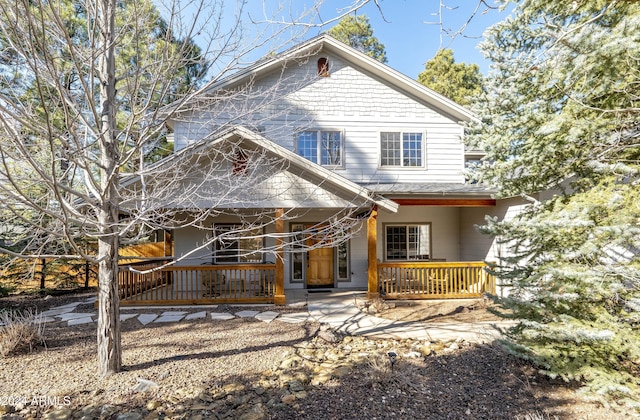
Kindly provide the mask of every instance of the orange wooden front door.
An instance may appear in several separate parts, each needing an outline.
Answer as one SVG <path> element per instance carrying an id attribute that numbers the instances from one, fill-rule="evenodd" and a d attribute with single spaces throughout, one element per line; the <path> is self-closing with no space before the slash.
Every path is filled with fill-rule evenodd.
<path id="1" fill-rule="evenodd" d="M 333 287 L 334 283 L 334 248 L 330 247 L 324 247 L 322 248 L 313 248 L 308 251 L 307 256 L 307 286 L 318 287 L 318 286 Z M 319 242 L 312 236 L 310 236 L 307 241 L 308 245 L 312 247 L 315 243 Z"/>

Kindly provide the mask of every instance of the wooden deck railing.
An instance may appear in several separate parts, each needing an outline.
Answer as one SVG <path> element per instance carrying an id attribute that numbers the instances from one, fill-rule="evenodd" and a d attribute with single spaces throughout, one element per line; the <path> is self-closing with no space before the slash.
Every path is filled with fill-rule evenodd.
<path id="1" fill-rule="evenodd" d="M 215 265 L 155 267 L 150 264 L 132 266 L 122 266 L 119 275 L 120 301 L 122 305 L 205 304 L 230 303 L 274 303 L 276 264 Z M 404 262 L 392 263 L 378 263 L 378 285 L 380 294 L 387 299 L 440 299 L 481 297 L 485 292 L 496 294 L 496 284 L 495 277 L 488 273 L 483 262 Z"/>
<path id="2" fill-rule="evenodd" d="M 386 263 L 378 263 L 378 285 L 382 297 L 392 299 L 430 299 L 469 298 L 480 297 L 486 292 L 496 294 L 496 278 L 485 270 L 486 264 L 482 262 L 415 262 Z"/>
<path id="3" fill-rule="evenodd" d="M 119 278 L 121 305 L 195 304 L 228 303 L 272 303 L 274 298 L 275 284 L 275 264 L 245 264 L 238 265 L 173 266 L 155 269 L 151 266 L 121 267 Z"/>

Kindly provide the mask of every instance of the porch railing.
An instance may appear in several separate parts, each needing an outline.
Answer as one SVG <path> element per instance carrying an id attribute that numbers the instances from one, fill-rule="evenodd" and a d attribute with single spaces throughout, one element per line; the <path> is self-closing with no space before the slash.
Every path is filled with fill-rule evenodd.
<path id="1" fill-rule="evenodd" d="M 239 303 L 273 303 L 275 291 L 275 264 L 245 264 L 243 265 L 212 265 L 190 266 L 174 266 L 159 268 L 151 266 L 121 267 L 119 275 L 120 299 L 121 305 L 196 304 Z"/>
<path id="2" fill-rule="evenodd" d="M 235 303 L 274 303 L 276 264 L 214 265 L 157 267 L 150 264 L 121 267 L 119 275 L 120 305 L 202 304 Z M 486 265 L 482 262 L 386 262 L 378 264 L 378 289 L 383 297 L 391 299 L 429 299 L 472 298 L 479 297 L 486 293 L 496 294 L 496 278 L 485 270 Z"/>
<path id="3" fill-rule="evenodd" d="M 486 292 L 496 294 L 496 278 L 485 270 L 486 264 L 482 262 L 403 262 L 394 263 L 386 262 L 378 264 L 378 284 L 381 297 L 392 299 L 430 299 L 471 298 L 480 297 Z"/>

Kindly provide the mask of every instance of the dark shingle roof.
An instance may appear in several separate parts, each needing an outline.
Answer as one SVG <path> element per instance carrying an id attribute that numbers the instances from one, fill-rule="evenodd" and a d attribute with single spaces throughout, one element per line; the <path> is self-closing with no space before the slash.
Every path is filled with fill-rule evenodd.
<path id="1" fill-rule="evenodd" d="M 420 195 L 443 196 L 457 196 L 490 197 L 497 191 L 482 184 L 456 183 L 395 183 L 375 183 L 373 184 L 360 184 L 364 187 L 376 193 L 386 195 Z"/>

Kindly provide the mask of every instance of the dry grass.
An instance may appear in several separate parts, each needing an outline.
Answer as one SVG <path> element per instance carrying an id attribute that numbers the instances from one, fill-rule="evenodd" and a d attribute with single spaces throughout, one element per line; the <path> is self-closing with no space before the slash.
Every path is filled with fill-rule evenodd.
<path id="1" fill-rule="evenodd" d="M 0 357 L 5 357 L 11 354 L 27 350 L 31 351 L 34 345 L 43 343 L 44 324 L 42 316 L 30 310 L 21 311 L 12 311 L 0 312 Z"/>
<path id="2" fill-rule="evenodd" d="M 380 354 L 375 355 L 367 360 L 367 371 L 365 376 L 368 386 L 381 386 L 387 388 L 391 388 L 411 394 L 422 394 L 425 392 L 412 380 L 413 376 L 411 370 L 416 368 L 411 364 L 392 356 L 393 353 Z"/>
<path id="3" fill-rule="evenodd" d="M 524 415 L 524 417 L 516 416 L 516 420 L 558 420 L 558 416 L 551 416 L 545 413 L 535 412 Z"/>

